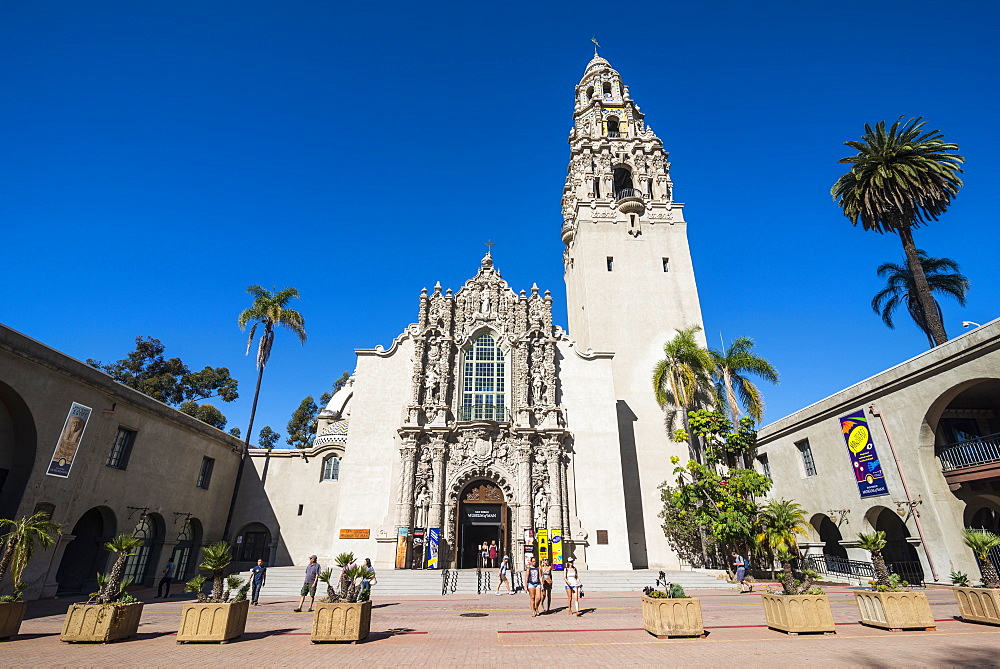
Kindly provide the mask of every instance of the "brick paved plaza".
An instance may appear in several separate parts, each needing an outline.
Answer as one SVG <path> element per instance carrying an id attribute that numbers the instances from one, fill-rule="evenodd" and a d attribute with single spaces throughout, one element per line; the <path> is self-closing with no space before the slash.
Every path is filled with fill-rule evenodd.
<path id="1" fill-rule="evenodd" d="M 311 614 L 291 612 L 297 602 L 289 598 L 263 598 L 261 607 L 252 607 L 245 636 L 229 645 L 176 644 L 175 637 L 182 599 L 159 603 L 150 591 L 138 593 L 147 601 L 138 638 L 104 646 L 61 643 L 58 638 L 68 600 L 33 602 L 18 637 L 0 644 L 0 666 L 164 666 L 309 666 L 327 664 L 383 666 L 431 666 L 556 664 L 574 666 L 669 665 L 849 665 L 882 667 L 923 665 L 996 666 L 1000 663 L 1000 628 L 960 622 L 950 589 L 940 588 L 927 590 L 938 626 L 937 631 L 895 633 L 859 626 L 853 597 L 849 588 L 829 588 L 838 630 L 835 636 L 789 636 L 764 628 L 760 598 L 755 594 L 742 595 L 729 590 L 693 591 L 701 599 L 709 635 L 707 639 L 657 640 L 643 630 L 637 593 L 595 593 L 584 598 L 584 615 L 578 618 L 565 613 L 563 600 L 555 599 L 552 613 L 532 619 L 525 594 L 497 596 L 397 597 L 374 600 L 372 634 L 364 643 L 313 645 L 309 640 Z M 484 617 L 460 617 L 467 612 L 486 613 Z"/>

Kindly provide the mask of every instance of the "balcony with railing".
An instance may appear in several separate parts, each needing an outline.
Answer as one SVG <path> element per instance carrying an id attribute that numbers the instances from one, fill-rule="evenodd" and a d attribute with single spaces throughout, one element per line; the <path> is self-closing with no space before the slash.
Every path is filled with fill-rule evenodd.
<path id="1" fill-rule="evenodd" d="M 636 188 L 627 187 L 617 189 L 614 194 L 615 201 L 619 211 L 628 214 L 635 214 L 642 215 L 645 208 L 642 192 Z"/>
<path id="2" fill-rule="evenodd" d="M 937 454 L 941 462 L 942 468 L 946 473 L 1000 462 L 1000 432 L 970 440 L 947 445 L 939 448 Z"/>
<path id="3" fill-rule="evenodd" d="M 505 406 L 490 404 L 475 404 L 471 405 L 463 405 L 458 408 L 458 421 L 481 421 L 504 422 L 510 422 L 510 415 Z"/>

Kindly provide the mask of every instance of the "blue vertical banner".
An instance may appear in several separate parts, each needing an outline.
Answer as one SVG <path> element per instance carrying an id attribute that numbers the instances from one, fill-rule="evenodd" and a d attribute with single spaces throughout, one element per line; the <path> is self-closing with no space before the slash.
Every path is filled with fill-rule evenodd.
<path id="1" fill-rule="evenodd" d="M 440 528 L 431 528 L 428 530 L 427 551 L 427 559 L 426 568 L 430 569 L 434 569 L 438 568 L 439 543 L 440 537 Z"/>
<path id="2" fill-rule="evenodd" d="M 889 493 L 876 449 L 871 437 L 868 421 L 863 409 L 854 413 L 840 418 L 842 431 L 850 456 L 854 476 L 858 486 L 860 498 L 888 495 Z"/>

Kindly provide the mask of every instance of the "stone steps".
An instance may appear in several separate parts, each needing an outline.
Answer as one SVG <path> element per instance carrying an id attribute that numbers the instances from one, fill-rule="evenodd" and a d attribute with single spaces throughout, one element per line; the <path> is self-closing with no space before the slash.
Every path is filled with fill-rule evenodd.
<path id="1" fill-rule="evenodd" d="M 415 595 L 442 596 L 443 572 L 436 570 L 380 570 L 378 574 L 375 589 L 380 596 Z M 592 592 L 639 592 L 643 587 L 654 585 L 660 570 L 646 570 L 625 571 L 580 571 L 585 590 Z M 269 567 L 263 594 L 267 596 L 298 596 L 303 582 L 304 566 Z M 672 571 L 664 572 L 668 581 L 680 584 L 687 589 L 717 589 L 734 587 L 724 580 L 716 578 L 717 571 L 699 570 L 695 571 Z M 458 594 L 477 594 L 477 573 L 475 569 L 448 570 L 448 592 Z M 494 590 L 497 584 L 497 569 L 483 570 L 483 589 Z M 562 588 L 562 577 L 556 572 L 554 585 L 556 589 Z M 521 586 L 521 573 L 515 576 L 515 583 Z M 322 594 L 325 586 L 321 583 L 318 595 Z M 240 575 L 246 579 L 250 572 L 245 572 Z"/>

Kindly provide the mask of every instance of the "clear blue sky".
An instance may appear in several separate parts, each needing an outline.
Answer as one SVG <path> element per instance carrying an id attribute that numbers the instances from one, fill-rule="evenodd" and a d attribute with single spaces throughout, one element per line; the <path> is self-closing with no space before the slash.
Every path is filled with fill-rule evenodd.
<path id="1" fill-rule="evenodd" d="M 568 157 L 573 89 L 591 56 L 594 32 L 671 154 L 676 198 L 684 203 L 709 342 L 749 335 L 782 373 L 781 386 L 765 389 L 770 421 L 925 350 L 925 338 L 902 312 L 891 332 L 867 306 L 881 286 L 875 267 L 902 258 L 899 240 L 852 228 L 828 195 L 864 122 L 922 114 L 967 156 L 965 187 L 944 219 L 915 232 L 919 247 L 958 260 L 974 285 L 966 308 L 943 301 L 949 335 L 961 334 L 961 320 L 985 322 L 999 315 L 996 194 L 1000 175 L 998 5 L 986 2 L 698 3 L 432 3 L 35 1 L 0 3 L 0 129 L 0 215 L 2 222 L 0 321 L 76 358 L 119 359 L 138 335 L 156 336 L 193 368 L 227 365 L 241 382 L 242 399 L 220 407 L 233 425 L 245 428 L 255 373 L 236 322 L 248 284 L 299 287 L 310 341 L 303 347 L 280 334 L 265 377 L 258 420 L 285 434 L 288 417 L 305 395 L 319 396 L 354 360 L 353 349 L 388 345 L 416 316 L 421 287 L 459 287 L 476 269 L 490 237 L 497 265 L 516 291 L 536 283 L 554 294 L 559 322 L 565 324 L 560 198 Z"/>

